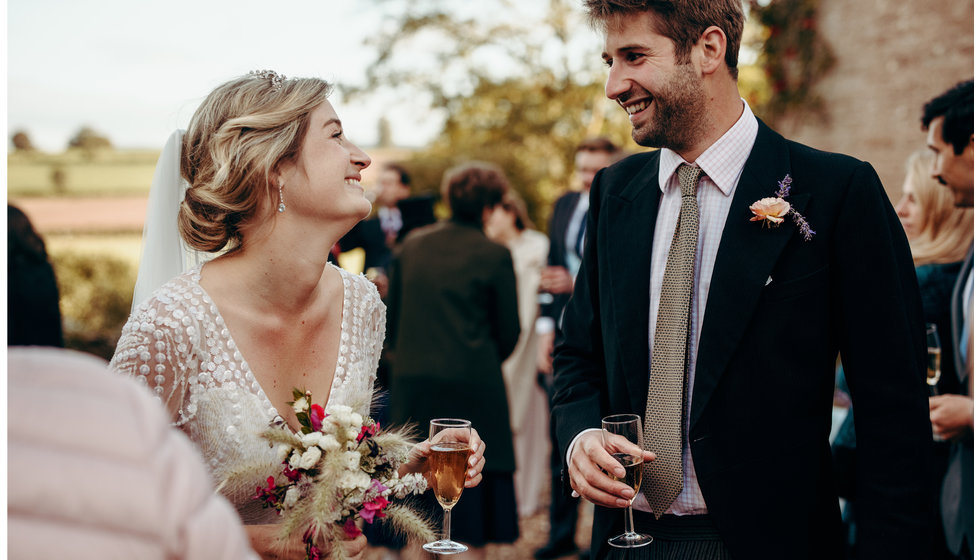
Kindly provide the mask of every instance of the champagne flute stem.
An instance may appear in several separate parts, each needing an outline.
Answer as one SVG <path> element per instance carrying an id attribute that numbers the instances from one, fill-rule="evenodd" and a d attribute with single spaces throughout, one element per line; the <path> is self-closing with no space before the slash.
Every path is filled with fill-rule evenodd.
<path id="1" fill-rule="evenodd" d="M 634 528 L 634 524 L 632 508 L 631 504 L 627 506 L 625 511 L 627 527 L 627 534 L 631 535 L 635 534 Z"/>
<path id="2" fill-rule="evenodd" d="M 444 508 L 443 529 L 443 540 L 447 542 L 451 540 L 450 536 L 451 518 L 451 508 Z"/>

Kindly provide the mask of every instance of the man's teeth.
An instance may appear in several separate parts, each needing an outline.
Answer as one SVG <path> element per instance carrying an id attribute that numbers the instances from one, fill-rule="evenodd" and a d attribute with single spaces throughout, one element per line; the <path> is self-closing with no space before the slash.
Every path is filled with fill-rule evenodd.
<path id="1" fill-rule="evenodd" d="M 644 101 L 625 107 L 626 112 L 630 115 L 632 115 L 642 111 L 649 106 L 649 101 Z"/>
<path id="2" fill-rule="evenodd" d="M 345 183 L 349 185 L 356 186 L 361 186 L 360 181 L 356 179 L 352 179 L 348 178 L 349 179 L 345 179 Z"/>

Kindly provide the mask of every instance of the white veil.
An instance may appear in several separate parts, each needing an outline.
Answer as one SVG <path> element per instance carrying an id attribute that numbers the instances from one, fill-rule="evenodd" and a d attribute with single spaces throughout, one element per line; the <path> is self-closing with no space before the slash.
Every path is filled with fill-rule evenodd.
<path id="1" fill-rule="evenodd" d="M 177 223 L 178 210 L 188 186 L 180 174 L 180 159 L 183 130 L 177 129 L 168 139 L 158 160 L 148 200 L 144 226 L 140 261 L 133 299 L 133 308 L 148 299 L 154 291 L 171 279 L 210 259 L 213 255 L 195 250 L 186 245 L 179 234 Z"/>

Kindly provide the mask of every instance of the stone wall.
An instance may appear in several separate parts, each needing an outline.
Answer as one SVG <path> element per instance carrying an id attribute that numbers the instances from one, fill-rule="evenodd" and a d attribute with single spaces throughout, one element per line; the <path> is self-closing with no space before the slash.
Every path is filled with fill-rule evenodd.
<path id="1" fill-rule="evenodd" d="M 925 146 L 925 135 L 919 124 L 922 104 L 960 81 L 971 78 L 974 70 L 973 1 L 967 0 L 824 0 L 820 7 L 818 27 L 836 56 L 836 65 L 813 86 L 826 102 L 827 113 L 819 118 L 786 117 L 772 124 L 784 136 L 824 150 L 846 153 L 874 164 L 892 201 L 898 200 L 904 175 L 904 162 L 910 153 Z"/>

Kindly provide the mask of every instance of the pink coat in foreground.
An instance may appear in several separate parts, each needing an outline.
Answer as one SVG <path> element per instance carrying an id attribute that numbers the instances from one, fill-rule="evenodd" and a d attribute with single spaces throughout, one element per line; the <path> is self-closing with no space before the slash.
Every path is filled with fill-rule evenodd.
<path id="1" fill-rule="evenodd" d="M 9 348 L 8 355 L 8 554 L 11 559 L 236 559 L 256 559 L 235 511 L 226 500 L 214 492 L 206 468 L 192 443 L 172 426 L 162 406 L 134 380 L 110 373 L 104 361 L 84 354 L 52 348 Z"/>

